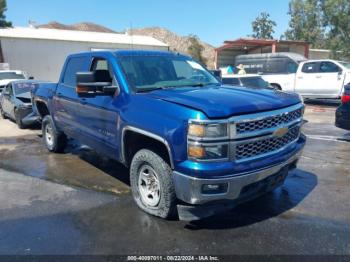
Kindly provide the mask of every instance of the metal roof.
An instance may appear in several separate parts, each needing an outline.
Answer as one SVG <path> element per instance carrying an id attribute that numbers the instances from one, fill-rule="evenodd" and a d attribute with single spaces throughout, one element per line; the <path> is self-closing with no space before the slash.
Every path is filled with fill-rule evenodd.
<path id="1" fill-rule="evenodd" d="M 65 41 L 83 42 L 104 43 L 127 44 L 168 47 L 168 45 L 152 37 L 147 36 L 133 35 L 124 34 L 108 33 L 92 32 L 69 30 L 51 29 L 41 28 L 19 27 L 12 28 L 0 29 L 0 37 L 12 38 L 33 39 Z"/>

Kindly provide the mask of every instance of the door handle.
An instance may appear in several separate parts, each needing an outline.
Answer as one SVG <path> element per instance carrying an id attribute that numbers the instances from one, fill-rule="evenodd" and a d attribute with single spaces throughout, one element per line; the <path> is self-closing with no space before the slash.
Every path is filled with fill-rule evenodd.
<path id="1" fill-rule="evenodd" d="M 298 76 L 298 79 L 302 79 L 304 78 L 300 76 L 299 78 Z"/>
<path id="2" fill-rule="evenodd" d="M 80 101 L 81 104 L 83 105 L 87 104 L 87 102 L 85 98 L 82 98 Z"/>
<path id="3" fill-rule="evenodd" d="M 321 76 L 316 76 L 316 78 L 318 78 L 319 79 L 323 77 Z"/>

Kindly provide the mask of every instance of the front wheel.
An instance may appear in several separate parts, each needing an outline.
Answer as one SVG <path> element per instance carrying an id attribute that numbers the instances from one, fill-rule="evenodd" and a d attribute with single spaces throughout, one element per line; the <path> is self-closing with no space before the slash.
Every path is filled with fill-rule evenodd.
<path id="1" fill-rule="evenodd" d="M 7 119 L 6 115 L 1 106 L 0 109 L 0 113 L 3 119 Z"/>
<path id="2" fill-rule="evenodd" d="M 23 123 L 20 115 L 17 109 L 15 109 L 15 121 L 16 123 L 20 129 L 24 129 L 25 127 Z"/>
<path id="3" fill-rule="evenodd" d="M 168 219 L 174 218 L 176 215 L 176 198 L 175 191 L 172 179 L 172 171 L 169 165 L 157 154 L 147 149 L 143 149 L 137 152 L 133 158 L 130 169 L 130 181 L 133 197 L 138 206 L 144 211 L 152 215 Z"/>
<path id="4" fill-rule="evenodd" d="M 42 127 L 43 139 L 45 144 L 47 148 L 50 152 L 58 153 L 62 153 L 64 150 L 67 144 L 67 137 L 62 133 L 57 131 L 55 127 L 51 116 L 47 114 L 42 121 Z"/>

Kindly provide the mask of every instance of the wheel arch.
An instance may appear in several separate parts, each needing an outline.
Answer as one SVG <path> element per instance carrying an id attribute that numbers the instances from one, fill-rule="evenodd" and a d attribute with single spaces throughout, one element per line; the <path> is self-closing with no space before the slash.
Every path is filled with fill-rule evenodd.
<path id="1" fill-rule="evenodd" d="M 46 115 L 50 115 L 50 113 L 49 108 L 46 102 L 42 100 L 36 100 L 35 105 L 37 111 L 41 118 L 42 120 Z"/>
<path id="2" fill-rule="evenodd" d="M 160 136 L 145 130 L 137 128 L 130 126 L 125 126 L 122 132 L 121 147 L 121 157 L 122 161 L 126 166 L 130 165 L 133 155 L 139 150 L 145 148 L 151 150 L 153 150 L 161 156 L 169 164 L 172 169 L 174 169 L 174 165 L 170 146 L 166 139 Z"/>

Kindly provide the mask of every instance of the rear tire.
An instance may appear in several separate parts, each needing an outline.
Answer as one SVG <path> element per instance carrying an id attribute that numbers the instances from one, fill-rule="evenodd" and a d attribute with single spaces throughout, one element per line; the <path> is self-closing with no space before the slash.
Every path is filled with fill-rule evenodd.
<path id="1" fill-rule="evenodd" d="M 7 119 L 7 117 L 5 113 L 1 107 L 0 109 L 0 113 L 3 119 Z"/>
<path id="2" fill-rule="evenodd" d="M 130 181 L 133 197 L 140 209 L 152 215 L 167 219 L 175 218 L 177 214 L 176 202 L 177 202 L 174 185 L 172 179 L 172 171 L 168 163 L 166 163 L 158 154 L 146 149 L 142 149 L 136 153 L 132 160 L 130 171 Z"/>
<path id="3" fill-rule="evenodd" d="M 15 111 L 15 121 L 18 126 L 20 129 L 24 129 L 25 127 L 23 123 L 22 124 L 22 119 L 21 119 L 19 114 L 16 108 Z"/>
<path id="4" fill-rule="evenodd" d="M 58 132 L 55 127 L 51 116 L 47 114 L 42 121 L 42 128 L 43 140 L 47 148 L 50 152 L 58 153 L 62 153 L 66 147 L 67 143 L 67 138 L 62 132 Z"/>

